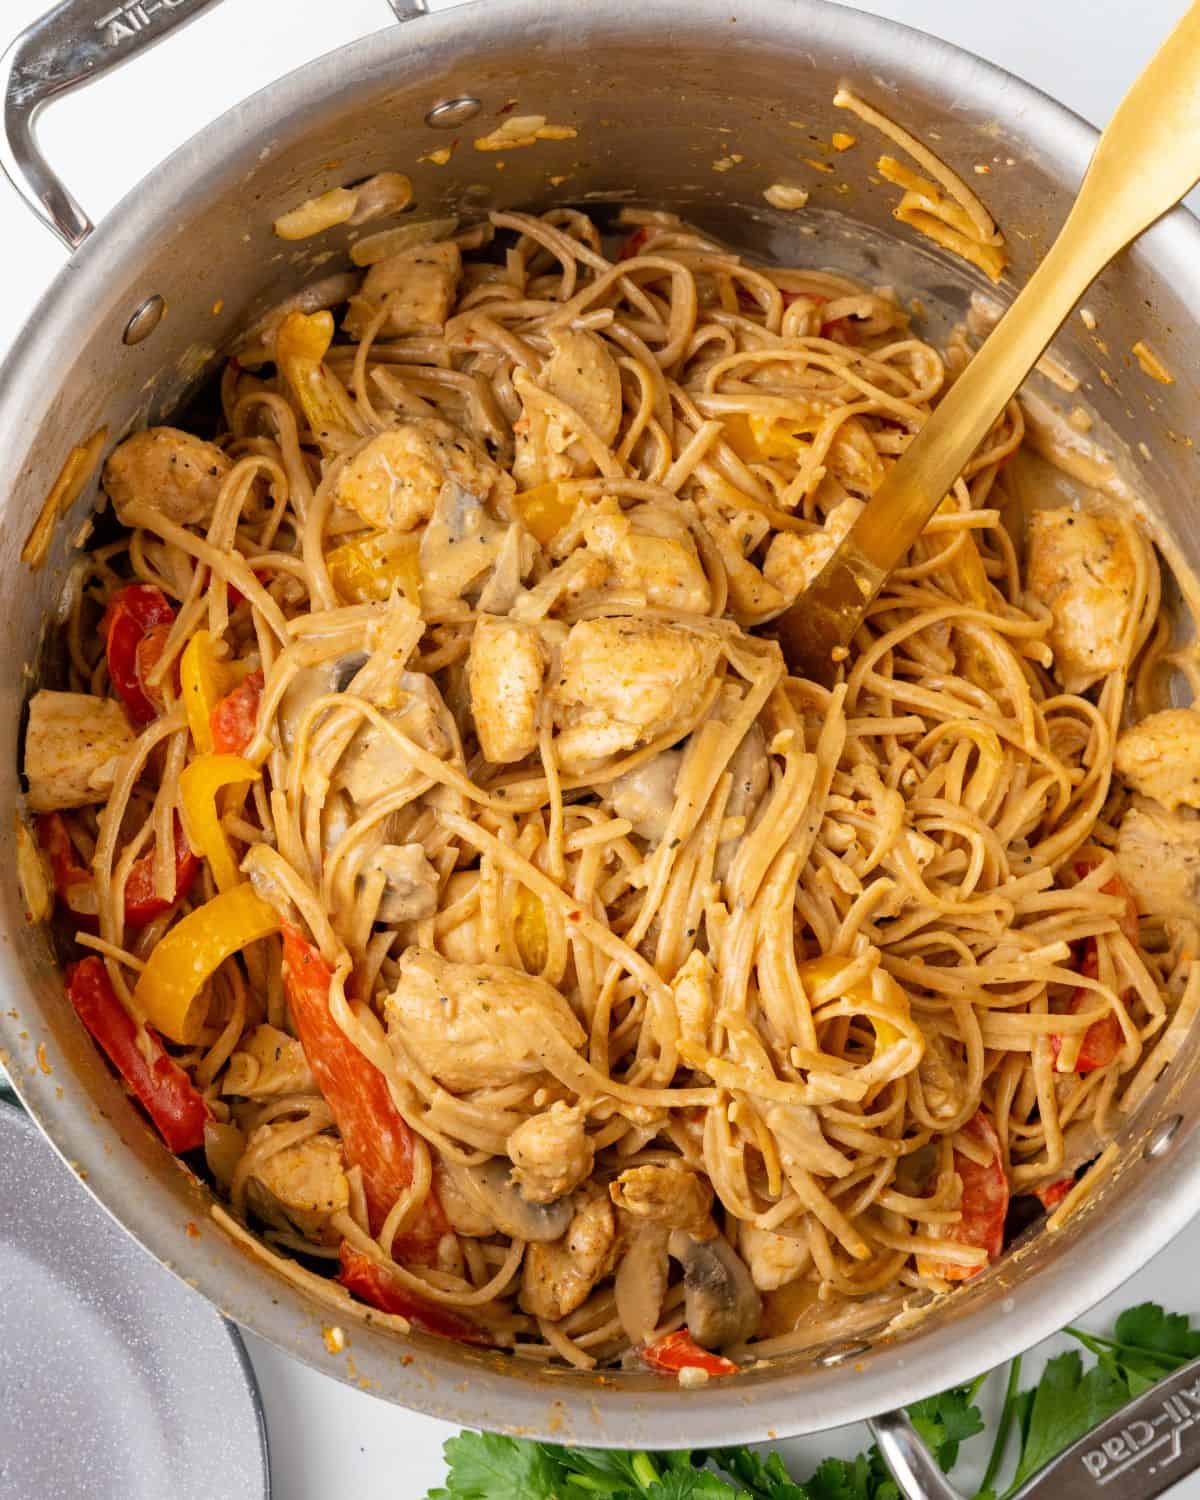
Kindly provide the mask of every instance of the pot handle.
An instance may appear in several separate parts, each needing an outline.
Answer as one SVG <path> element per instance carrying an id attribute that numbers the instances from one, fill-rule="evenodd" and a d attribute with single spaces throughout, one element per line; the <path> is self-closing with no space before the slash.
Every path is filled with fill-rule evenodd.
<path id="1" fill-rule="evenodd" d="M 3 128 L 0 132 L 0 166 L 35 213 L 73 251 L 94 228 L 91 220 L 46 160 L 39 147 L 34 129 L 40 108 L 60 96 L 105 74 L 198 16 L 218 0 L 63 0 L 19 35 L 0 59 L 0 97 L 3 101 Z M 396 19 L 409 20 L 425 13 L 425 0 L 388 0 Z"/>
<path id="2" fill-rule="evenodd" d="M 1096 1500 L 1101 1493 L 1119 1495 L 1121 1500 L 1153 1500 L 1200 1467 L 1200 1359 L 1173 1372 L 1074 1443 L 1033 1476 L 1015 1494 L 1012 1500 Z M 902 1410 L 874 1419 L 870 1424 L 881 1451 L 907 1500 L 960 1500 Z"/>

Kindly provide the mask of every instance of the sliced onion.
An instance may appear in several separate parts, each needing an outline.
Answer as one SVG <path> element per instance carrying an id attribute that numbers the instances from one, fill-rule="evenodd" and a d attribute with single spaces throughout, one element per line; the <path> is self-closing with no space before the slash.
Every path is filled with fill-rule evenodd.
<path id="1" fill-rule="evenodd" d="M 351 224 L 358 225 L 389 214 L 400 212 L 411 203 L 413 195 L 412 182 L 406 175 L 396 172 L 382 172 L 368 179 L 355 190 L 357 201 L 349 220 Z"/>
<path id="2" fill-rule="evenodd" d="M 351 258 L 356 266 L 369 266 L 416 245 L 441 241 L 454 233 L 458 223 L 457 218 L 448 217 L 405 224 L 364 237 L 351 247 Z"/>
<path id="3" fill-rule="evenodd" d="M 242 1131 L 235 1125 L 209 1120 L 204 1125 L 204 1147 L 207 1164 L 219 1186 L 228 1193 L 238 1163 L 245 1150 L 245 1137 Z"/>

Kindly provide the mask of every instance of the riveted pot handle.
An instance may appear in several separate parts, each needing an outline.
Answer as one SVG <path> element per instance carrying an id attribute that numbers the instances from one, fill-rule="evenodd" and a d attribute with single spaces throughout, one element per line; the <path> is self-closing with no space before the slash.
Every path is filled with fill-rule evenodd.
<path id="1" fill-rule="evenodd" d="M 1033 1476 L 1015 1494 L 1012 1500 L 1099 1500 L 1103 1496 L 1119 1496 L 1121 1500 L 1153 1500 L 1200 1467 L 1200 1359 L 1173 1372 L 1073 1444 Z M 959 1500 L 903 1412 L 892 1412 L 871 1422 L 872 1430 L 906 1500 Z"/>
<path id="2" fill-rule="evenodd" d="M 19 35 L 0 59 L 0 97 L 3 101 L 3 129 L 0 133 L 0 166 L 39 218 L 73 251 L 93 229 L 92 221 L 41 153 L 35 133 L 36 117 L 43 106 L 71 90 L 95 80 L 151 46 L 216 4 L 218 0 L 63 0 Z M 425 0 L 387 0 L 398 20 L 413 19 L 425 12 Z"/>
<path id="3" fill-rule="evenodd" d="M 92 230 L 92 222 L 43 156 L 35 134 L 35 120 L 44 104 L 101 76 L 158 41 L 211 6 L 217 0 L 63 0 L 20 35 L 0 59 L 0 95 L 3 99 L 4 127 L 0 135 L 0 165 L 37 215 L 73 250 Z"/>

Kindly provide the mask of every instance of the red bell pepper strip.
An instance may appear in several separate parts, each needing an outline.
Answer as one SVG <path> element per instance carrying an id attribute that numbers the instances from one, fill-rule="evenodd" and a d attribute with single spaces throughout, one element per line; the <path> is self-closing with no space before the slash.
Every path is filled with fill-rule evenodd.
<path id="1" fill-rule="evenodd" d="M 640 226 L 632 231 L 622 242 L 618 251 L 618 260 L 627 260 L 635 257 L 640 253 L 648 238 L 650 231 L 649 226 Z"/>
<path id="2" fill-rule="evenodd" d="M 36 819 L 37 838 L 40 846 L 49 858 L 57 896 L 62 905 L 85 927 L 96 928 L 98 906 L 93 876 L 80 861 L 63 817 L 56 812 L 41 815 Z"/>
<path id="3" fill-rule="evenodd" d="M 348 1163 L 361 1169 L 371 1231 L 377 1234 L 396 1201 L 413 1180 L 413 1139 L 411 1130 L 394 1105 L 384 1076 L 346 1037 L 328 1010 L 332 974 L 317 948 L 286 920 L 283 924 L 283 979 L 292 1017 L 308 1063 L 340 1133 Z M 392 1250 L 398 1260 L 418 1264 L 433 1264 L 439 1243 L 450 1227 L 432 1189 L 415 1224 L 397 1237 Z"/>
<path id="4" fill-rule="evenodd" d="M 169 1056 L 153 1032 L 139 1033 L 139 1027 L 117 997 L 104 964 L 98 956 L 91 956 L 71 966 L 67 974 L 67 997 L 92 1036 L 145 1109 L 169 1148 L 177 1154 L 202 1147 L 209 1108 L 185 1071 Z"/>
<path id="5" fill-rule="evenodd" d="M 38 841 L 50 860 L 57 896 L 62 904 L 86 931 L 96 927 L 97 906 L 94 877 L 80 861 L 61 814 L 54 813 L 40 816 L 37 821 Z M 168 901 L 155 894 L 153 875 L 153 849 L 134 862 L 125 886 L 125 925 L 133 930 L 142 927 L 187 895 L 199 869 L 199 859 L 190 849 L 177 816 L 174 833 L 175 865 L 174 895 Z"/>
<path id="6" fill-rule="evenodd" d="M 1046 1184 L 1036 1189 L 1036 1195 L 1042 1204 L 1047 1213 L 1053 1211 L 1063 1200 L 1075 1185 L 1075 1180 L 1073 1176 L 1068 1176 L 1056 1181 Z"/>
<path id="7" fill-rule="evenodd" d="M 487 1345 L 493 1342 L 481 1328 L 451 1310 L 426 1302 L 344 1239 L 339 1249 L 341 1270 L 336 1280 L 356 1297 L 381 1311 L 403 1317 L 423 1331 L 461 1342 Z"/>
<path id="8" fill-rule="evenodd" d="M 1107 1066 L 1114 1060 L 1124 1044 L 1124 1035 L 1117 1017 L 1110 1012 L 1089 1026 L 1081 1042 L 1073 1071 L 1082 1074 Z M 1075 990 L 1067 1013 L 1074 1014 L 1095 1004 L 1097 992 L 1085 987 L 1080 987 Z M 1099 967 L 1097 949 L 1094 940 L 1088 939 L 1084 958 L 1079 971 L 1086 977 L 1096 979 Z M 1056 1063 L 1063 1044 L 1062 1035 L 1055 1033 L 1050 1036 L 1051 1049 Z"/>
<path id="9" fill-rule="evenodd" d="M 151 723 L 160 711 L 145 687 L 144 677 L 160 656 L 166 632 L 174 618 L 174 610 L 161 590 L 151 585 L 132 584 L 124 587 L 109 601 L 104 623 L 108 672 L 114 688 L 121 699 L 130 722 L 137 728 Z"/>
<path id="10" fill-rule="evenodd" d="M 215 704 L 210 716 L 210 724 L 214 754 L 242 754 L 251 743 L 255 735 L 265 676 L 260 669 L 248 675 L 239 685 Z"/>
<path id="11" fill-rule="evenodd" d="M 154 849 L 142 855 L 133 865 L 126 883 L 124 901 L 126 926 L 136 929 L 145 926 L 187 895 L 195 879 L 200 863 L 198 856 L 191 850 L 177 814 L 174 821 L 174 893 L 168 900 L 156 894 L 154 883 Z"/>
<path id="12" fill-rule="evenodd" d="M 659 1373 L 675 1374 L 684 1369 L 700 1369 L 713 1378 L 739 1374 L 739 1366 L 724 1357 L 705 1350 L 695 1342 L 687 1328 L 682 1328 L 642 1347 L 638 1352 L 640 1360 L 651 1369 Z"/>
<path id="13" fill-rule="evenodd" d="M 959 1151 L 954 1152 L 954 1168 L 962 1183 L 961 1217 L 958 1223 L 947 1227 L 946 1238 L 960 1245 L 984 1249 L 991 1261 L 1002 1252 L 1004 1225 L 1009 1205 L 1010 1189 L 999 1140 L 991 1121 L 981 1109 L 962 1127 L 962 1132 L 990 1153 L 990 1160 L 983 1166 Z M 921 1268 L 924 1273 L 949 1281 L 967 1280 L 981 1270 L 923 1256 Z"/>

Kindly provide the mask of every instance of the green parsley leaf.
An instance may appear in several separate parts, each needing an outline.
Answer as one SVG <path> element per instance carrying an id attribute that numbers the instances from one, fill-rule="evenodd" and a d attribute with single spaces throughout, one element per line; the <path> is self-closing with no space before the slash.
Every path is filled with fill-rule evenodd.
<path id="1" fill-rule="evenodd" d="M 1115 1323 L 1114 1340 L 1118 1344 L 1156 1353 L 1173 1359 L 1176 1367 L 1200 1356 L 1200 1331 L 1193 1329 L 1189 1319 L 1181 1314 L 1168 1314 L 1156 1303 L 1143 1303 L 1122 1312 Z"/>
<path id="2" fill-rule="evenodd" d="M 972 1403 L 972 1391 L 966 1387 L 960 1387 L 916 1403 L 908 1408 L 908 1414 L 922 1439 L 931 1450 L 943 1471 L 948 1472 L 957 1462 L 960 1444 L 984 1430 L 984 1424 L 979 1408 Z"/>
<path id="3" fill-rule="evenodd" d="M 1080 1355 L 1073 1351 L 1051 1359 L 1021 1416 L 1022 1445 L 1016 1472 L 1008 1493 L 1013 1493 L 1024 1481 L 1091 1428 L 1117 1411 L 1129 1400 L 1129 1388 L 1125 1381 L 1103 1364 L 1097 1364 L 1085 1373 Z"/>
<path id="4" fill-rule="evenodd" d="M 562 1488 L 558 1481 L 558 1466 L 543 1445 L 483 1432 L 465 1432 L 446 1442 L 443 1449 L 449 1470 L 446 1489 L 434 1492 L 429 1500 L 562 1500 Z"/>
<path id="5" fill-rule="evenodd" d="M 742 1488 L 741 1492 L 751 1495 L 757 1500 L 810 1500 L 808 1489 L 794 1482 L 777 1452 L 764 1455 L 749 1448 L 743 1447 L 718 1450 L 705 1456 L 719 1468 L 734 1478 Z"/>

